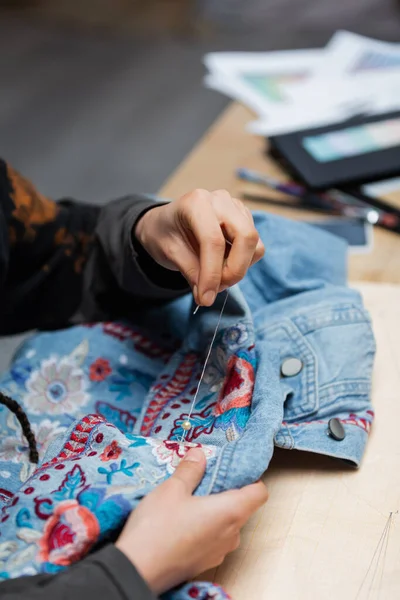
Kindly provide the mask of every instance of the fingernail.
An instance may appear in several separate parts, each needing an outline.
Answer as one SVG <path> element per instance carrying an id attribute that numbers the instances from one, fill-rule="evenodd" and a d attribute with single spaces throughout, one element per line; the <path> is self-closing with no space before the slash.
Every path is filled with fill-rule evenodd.
<path id="1" fill-rule="evenodd" d="M 208 306 L 210 306 L 214 303 L 216 296 L 216 295 L 215 291 L 211 290 L 209 290 L 205 292 L 202 297 L 202 303 Z"/>
<path id="2" fill-rule="evenodd" d="M 198 463 L 203 461 L 204 457 L 204 455 L 203 451 L 199 448 L 193 448 L 188 451 L 185 456 L 183 460 L 185 461 Z"/>

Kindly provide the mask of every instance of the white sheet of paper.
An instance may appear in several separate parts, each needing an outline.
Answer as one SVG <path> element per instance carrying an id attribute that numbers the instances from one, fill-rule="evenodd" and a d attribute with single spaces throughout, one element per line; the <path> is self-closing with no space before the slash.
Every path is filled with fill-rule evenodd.
<path id="1" fill-rule="evenodd" d="M 316 78 L 297 86 L 286 85 L 286 93 L 293 103 L 296 102 L 310 105 L 314 107 L 323 106 L 328 110 L 337 110 L 338 114 L 342 114 L 344 119 L 359 114 L 376 114 L 400 109 L 400 71 L 392 73 L 348 75 L 331 77 Z"/>
<path id="2" fill-rule="evenodd" d="M 209 53 L 204 58 L 204 62 L 211 74 L 205 78 L 206 85 L 245 103 L 260 115 L 267 115 L 270 110 L 279 106 L 287 106 L 288 101 L 284 93 L 284 83 L 290 82 L 299 82 L 310 77 L 322 59 L 324 50 L 300 50 L 298 51 L 290 51 L 259 53 Z"/>
<path id="3" fill-rule="evenodd" d="M 362 73 L 376 74 L 390 71 L 394 69 L 400 69 L 400 44 L 384 42 L 342 30 L 335 33 L 326 47 L 325 60 L 319 66 L 317 65 L 314 71 L 314 77 L 329 77 L 341 76 L 347 74 L 354 75 Z"/>

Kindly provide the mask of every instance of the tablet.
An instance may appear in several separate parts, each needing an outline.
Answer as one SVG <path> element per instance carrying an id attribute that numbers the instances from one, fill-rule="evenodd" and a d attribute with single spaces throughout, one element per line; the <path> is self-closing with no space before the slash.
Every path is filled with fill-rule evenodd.
<path id="1" fill-rule="evenodd" d="M 274 156 L 283 162 L 285 167 L 310 188 L 321 189 L 346 185 L 356 185 L 395 176 L 400 174 L 400 111 L 365 117 L 359 117 L 332 125 L 275 136 L 269 139 L 270 151 Z"/>

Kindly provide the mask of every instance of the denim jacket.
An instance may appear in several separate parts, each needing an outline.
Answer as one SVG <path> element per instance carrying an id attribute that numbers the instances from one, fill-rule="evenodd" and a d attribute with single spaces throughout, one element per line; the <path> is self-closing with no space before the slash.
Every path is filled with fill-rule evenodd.
<path id="1" fill-rule="evenodd" d="M 22 345 L 9 372 L 0 381 L 1 389 L 21 402 L 30 419 L 42 459 L 35 471 L 27 461 L 27 445 L 13 416 L 3 408 L 0 412 L 1 529 L 0 546 L 0 575 L 5 578 L 40 572 L 56 573 L 116 535 L 132 509 L 148 492 L 170 475 L 189 447 L 202 445 L 207 458 L 207 471 L 196 492 L 203 495 L 239 487 L 258 480 L 268 467 L 275 446 L 328 455 L 359 466 L 373 418 L 370 395 L 375 344 L 370 321 L 359 294 L 346 286 L 346 246 L 341 240 L 321 230 L 258 212 L 254 220 L 266 247 L 266 255 L 230 293 L 196 403 L 190 417 L 191 427 L 187 432 L 181 426 L 187 420 L 209 344 L 217 324 L 225 293 L 221 293 L 212 309 L 201 308 L 195 316 L 189 295 L 158 308 L 138 312 L 136 324 L 105 322 L 78 326 L 56 333 L 40 333 Z"/>

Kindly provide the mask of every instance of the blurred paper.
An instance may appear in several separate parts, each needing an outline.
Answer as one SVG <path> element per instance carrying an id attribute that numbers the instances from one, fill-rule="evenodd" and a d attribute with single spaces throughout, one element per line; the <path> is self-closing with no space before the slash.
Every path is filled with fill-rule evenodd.
<path id="1" fill-rule="evenodd" d="M 211 74 L 204 80 L 207 86 L 219 90 L 227 90 L 228 95 L 233 95 L 261 115 L 268 114 L 269 110 L 279 105 L 286 105 L 288 101 L 285 95 L 285 83 L 301 82 L 310 77 L 320 62 L 323 51 L 317 50 L 301 50 L 264 53 L 210 53 L 205 56 L 204 62 Z"/>
<path id="2" fill-rule="evenodd" d="M 332 124 L 360 114 L 377 114 L 400 109 L 400 44 L 385 43 L 345 31 L 338 31 L 325 48 L 318 50 L 301 50 L 264 53 L 244 53 L 240 52 L 210 53 L 203 60 L 210 73 L 205 78 L 205 85 L 245 104 L 257 114 L 259 119 L 248 126 L 249 131 L 262 135 L 272 135 Z"/>
<path id="3" fill-rule="evenodd" d="M 318 77 L 298 86 L 287 86 L 285 91 L 287 96 L 293 103 L 311 105 L 315 107 L 323 106 L 328 110 L 341 114 L 343 119 L 359 114 L 376 114 L 393 111 L 400 109 L 400 69 L 392 74 L 385 73 L 373 74 L 365 73 L 353 76 Z"/>
<path id="4" fill-rule="evenodd" d="M 380 41 L 346 31 L 338 31 L 334 35 L 326 47 L 326 57 L 323 65 L 316 66 L 315 73 L 316 76 L 342 76 L 346 74 L 353 75 L 364 73 L 376 74 L 390 71 L 394 69 L 400 69 L 400 44 L 389 43 Z"/>

